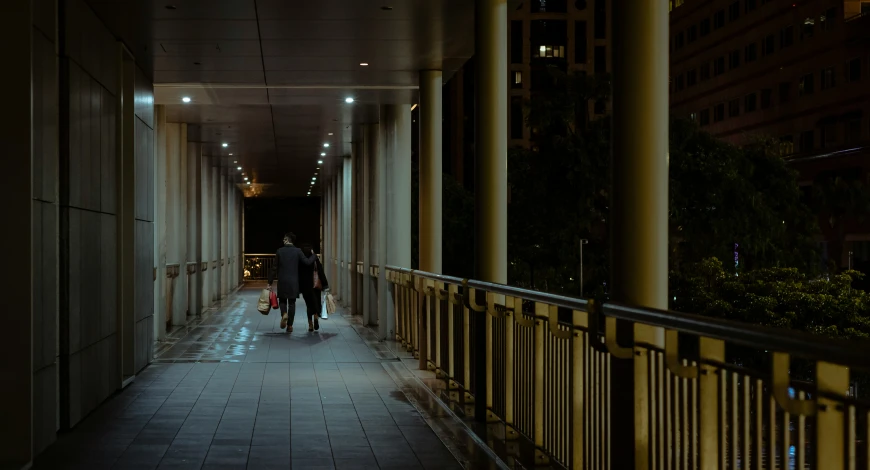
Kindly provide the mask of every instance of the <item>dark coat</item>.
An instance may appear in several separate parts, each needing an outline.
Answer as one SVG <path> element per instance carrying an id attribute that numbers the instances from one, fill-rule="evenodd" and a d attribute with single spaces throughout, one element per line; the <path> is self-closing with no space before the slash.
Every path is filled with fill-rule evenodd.
<path id="1" fill-rule="evenodd" d="M 301 249 L 292 245 L 288 245 L 277 249 L 275 264 L 268 280 L 270 285 L 277 277 L 278 283 L 276 295 L 280 298 L 293 299 L 298 297 L 300 292 L 299 287 L 299 282 L 300 268 L 303 266 L 311 266 L 316 258 L 316 254 L 309 257 L 305 257 Z"/>
<path id="2" fill-rule="evenodd" d="M 314 288 L 313 283 L 313 275 L 315 267 L 316 267 L 323 290 L 328 289 L 328 282 L 324 272 L 323 266 L 318 258 L 315 255 L 315 263 L 310 266 L 300 265 L 299 270 L 299 274 L 300 278 L 299 283 L 300 292 L 305 292 Z"/>

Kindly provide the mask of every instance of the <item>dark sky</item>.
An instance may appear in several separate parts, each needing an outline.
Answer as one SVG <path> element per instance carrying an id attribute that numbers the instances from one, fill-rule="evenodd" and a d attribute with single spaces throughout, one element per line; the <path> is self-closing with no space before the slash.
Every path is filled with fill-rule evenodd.
<path id="1" fill-rule="evenodd" d="M 289 231 L 294 232 L 297 236 L 297 247 L 305 243 L 310 243 L 316 247 L 319 242 L 320 220 L 320 198 L 257 199 L 249 197 L 245 202 L 245 252 L 249 254 L 265 254 L 274 253 L 282 244 L 283 234 Z"/>

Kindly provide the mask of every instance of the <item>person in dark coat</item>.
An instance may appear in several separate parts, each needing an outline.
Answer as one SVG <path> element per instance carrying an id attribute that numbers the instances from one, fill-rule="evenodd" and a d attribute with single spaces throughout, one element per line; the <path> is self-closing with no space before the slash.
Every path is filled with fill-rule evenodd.
<path id="1" fill-rule="evenodd" d="M 309 332 L 319 330 L 319 317 L 321 313 L 322 305 L 322 301 L 321 292 L 329 290 L 327 279 L 324 272 L 323 266 L 313 249 L 311 244 L 304 244 L 302 247 L 303 254 L 307 257 L 315 255 L 315 262 L 310 266 L 301 265 L 299 269 L 299 274 L 300 278 L 299 283 L 301 293 L 306 304 L 309 327 Z M 321 284 L 320 289 L 315 288 L 313 278 L 316 269 Z"/>
<path id="2" fill-rule="evenodd" d="M 299 296 L 299 276 L 300 266 L 310 266 L 315 262 L 316 254 L 306 257 L 298 247 L 294 246 L 296 235 L 291 232 L 286 234 L 283 241 L 285 245 L 276 251 L 276 260 L 269 278 L 269 289 L 272 289 L 272 282 L 278 278 L 277 295 L 282 316 L 281 323 L 281 329 L 286 328 L 287 333 L 291 333 L 293 329 L 296 301 Z"/>

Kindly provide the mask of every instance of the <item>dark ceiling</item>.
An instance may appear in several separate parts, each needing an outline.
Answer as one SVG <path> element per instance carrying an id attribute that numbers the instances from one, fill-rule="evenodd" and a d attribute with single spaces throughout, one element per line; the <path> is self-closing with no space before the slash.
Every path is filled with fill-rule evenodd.
<path id="1" fill-rule="evenodd" d="M 356 125 L 378 121 L 378 105 L 416 103 L 419 69 L 443 69 L 445 81 L 472 55 L 474 2 L 469 0 L 87 0 L 95 11 L 137 56 L 137 61 L 154 79 L 156 105 L 165 105 L 167 120 L 197 125 L 205 154 L 219 159 L 224 167 L 242 166 L 255 183 L 246 189 L 250 195 L 304 196 L 323 152 L 327 159 L 349 155 Z M 182 97 L 191 97 L 191 103 L 183 104 Z M 355 99 L 351 105 L 345 102 L 347 96 Z M 319 194 L 319 183 L 312 194 Z"/>

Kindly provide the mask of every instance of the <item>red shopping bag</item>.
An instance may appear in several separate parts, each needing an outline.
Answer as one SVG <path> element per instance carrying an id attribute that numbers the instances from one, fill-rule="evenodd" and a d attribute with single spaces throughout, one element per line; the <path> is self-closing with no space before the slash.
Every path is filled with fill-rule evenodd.
<path id="1" fill-rule="evenodd" d="M 279 305 L 277 295 L 274 291 L 270 291 L 270 300 L 271 308 L 274 309 L 278 309 Z"/>

